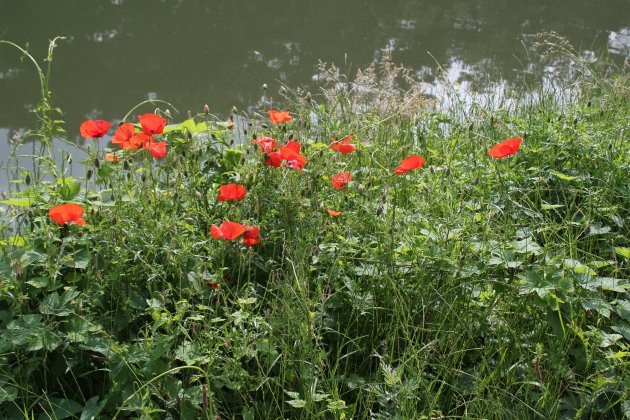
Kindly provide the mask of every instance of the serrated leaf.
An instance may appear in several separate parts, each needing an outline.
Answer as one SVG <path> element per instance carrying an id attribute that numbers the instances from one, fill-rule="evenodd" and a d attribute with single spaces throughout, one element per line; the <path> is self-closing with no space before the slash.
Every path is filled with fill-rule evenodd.
<path id="1" fill-rule="evenodd" d="M 589 235 L 599 235 L 609 233 L 611 230 L 611 228 L 607 226 L 604 226 L 600 224 L 594 224 L 589 226 Z"/>

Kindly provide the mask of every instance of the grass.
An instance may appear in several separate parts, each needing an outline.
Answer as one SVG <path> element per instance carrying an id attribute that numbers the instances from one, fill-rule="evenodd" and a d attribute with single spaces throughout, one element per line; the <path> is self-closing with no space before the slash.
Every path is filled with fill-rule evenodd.
<path id="1" fill-rule="evenodd" d="M 17 177 L 4 203 L 0 270 L 0 414 L 8 418 L 340 418 L 620 418 L 630 415 L 630 328 L 629 141 L 630 84 L 624 71 L 606 75 L 598 69 L 582 70 L 571 83 L 569 99 L 544 90 L 528 97 L 516 90 L 485 105 L 450 88 L 447 107 L 440 107 L 416 89 L 400 90 L 399 85 L 411 82 L 409 73 L 386 60 L 350 81 L 338 77 L 332 68 L 320 95 L 283 89 L 294 121 L 272 125 L 263 111 L 238 118 L 234 129 L 206 112 L 180 123 L 169 117 L 168 133 L 157 136 L 168 143 L 167 157 L 155 160 L 147 150 L 121 151 L 102 140 L 89 150 L 86 179 L 69 178 L 55 163 L 52 136 L 60 132 L 49 94 L 37 110 L 41 126 L 31 134 L 43 139 L 44 155 L 32 168 L 9 168 Z M 248 140 L 236 145 L 237 132 L 246 139 L 268 135 L 281 145 L 298 140 L 308 161 L 303 170 L 265 165 L 265 158 Z M 213 240 L 209 227 L 227 220 L 260 227 L 261 243 L 249 248 L 240 241 Z M 83 205 L 87 226 L 59 225 L 48 217 L 49 208 L 68 201 Z M 520 151 L 503 159 L 492 159 L 486 152 L 495 144 L 511 136 L 524 138 Z M 229 183 L 244 184 L 249 194 L 240 202 L 218 202 L 218 187 Z M 403 157 L 423 155 L 426 166 L 398 176 L 392 173 Z M 345 156 L 329 149 L 331 136 L 341 140 L 350 134 L 357 149 Z M 331 176 L 347 170 L 354 179 L 341 191 L 331 186 Z M 118 153 L 120 163 L 103 160 L 105 153 Z M 343 213 L 332 218 L 327 208 Z M 48 73 L 39 72 L 46 87 Z"/>

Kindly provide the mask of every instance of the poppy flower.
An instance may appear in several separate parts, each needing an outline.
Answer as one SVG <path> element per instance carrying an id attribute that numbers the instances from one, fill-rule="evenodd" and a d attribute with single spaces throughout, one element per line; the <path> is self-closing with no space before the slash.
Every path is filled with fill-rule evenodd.
<path id="1" fill-rule="evenodd" d="M 228 240 L 233 240 L 237 238 L 245 232 L 246 228 L 242 225 L 236 222 L 224 221 L 221 226 L 211 225 L 211 235 L 213 239 L 217 239 L 222 238 Z"/>
<path id="2" fill-rule="evenodd" d="M 334 143 L 330 145 L 330 149 L 338 151 L 342 154 L 347 154 L 352 152 L 357 149 L 356 148 L 355 146 L 350 144 L 351 141 L 353 137 L 349 136 L 338 142 L 337 142 L 335 137 L 331 139 Z"/>
<path id="3" fill-rule="evenodd" d="M 76 204 L 63 204 L 58 206 L 52 207 L 49 211 L 49 215 L 51 219 L 58 223 L 62 226 L 66 223 L 75 223 L 79 225 L 85 225 L 85 221 L 81 218 L 84 213 L 83 209 L 80 205 Z"/>
<path id="4" fill-rule="evenodd" d="M 167 122 L 167 120 L 154 114 L 145 114 L 138 117 L 140 123 L 144 134 L 149 135 L 162 134 L 164 127 Z"/>
<path id="5" fill-rule="evenodd" d="M 217 282 L 207 282 L 207 286 L 212 288 L 216 290 L 219 289 L 219 283 Z"/>
<path id="6" fill-rule="evenodd" d="M 243 237 L 243 241 L 248 247 L 252 247 L 260 242 L 259 232 L 259 228 L 258 227 L 254 227 L 246 226 L 245 228 L 245 232 Z"/>
<path id="7" fill-rule="evenodd" d="M 105 155 L 105 160 L 108 161 L 109 161 L 115 164 L 119 163 L 120 160 L 118 156 L 114 154 L 109 154 Z"/>
<path id="8" fill-rule="evenodd" d="M 227 129 L 233 129 L 234 125 L 233 120 L 230 118 L 228 121 L 227 125 Z"/>
<path id="9" fill-rule="evenodd" d="M 285 122 L 289 122 L 293 119 L 290 115 L 289 111 L 283 112 L 275 110 L 270 110 L 269 109 L 268 114 L 272 123 L 277 124 Z"/>
<path id="10" fill-rule="evenodd" d="M 112 144 L 119 144 L 121 148 L 129 150 L 135 147 L 131 147 L 130 140 L 134 135 L 134 125 L 130 123 L 124 123 L 119 126 L 116 131 L 112 140 Z"/>
<path id="11" fill-rule="evenodd" d="M 332 184 L 335 188 L 339 190 L 343 190 L 344 189 L 346 184 L 352 180 L 352 175 L 348 172 L 342 172 L 333 176 L 331 180 Z"/>
<path id="12" fill-rule="evenodd" d="M 407 158 L 402 159 L 400 165 L 395 168 L 394 172 L 396 175 L 400 175 L 412 170 L 421 168 L 424 165 L 425 161 L 421 156 L 411 156 Z"/>
<path id="13" fill-rule="evenodd" d="M 339 212 L 331 209 L 327 209 L 328 214 L 333 217 L 336 217 L 342 214 L 342 212 Z"/>
<path id="14" fill-rule="evenodd" d="M 88 138 L 98 138 L 102 137 L 106 134 L 110 127 L 111 123 L 103 120 L 85 120 L 80 126 L 80 132 L 83 137 Z"/>
<path id="15" fill-rule="evenodd" d="M 262 136 L 251 142 L 253 144 L 255 144 L 259 146 L 261 152 L 264 153 L 269 153 L 274 149 L 276 148 L 277 144 L 275 140 L 271 138 L 263 136 Z"/>
<path id="16" fill-rule="evenodd" d="M 280 152 L 270 152 L 267 156 L 266 163 L 268 166 L 279 167 L 280 167 L 282 160 L 282 156 Z"/>
<path id="17" fill-rule="evenodd" d="M 503 158 L 513 154 L 517 153 L 520 147 L 523 138 L 511 138 L 497 144 L 491 148 L 488 152 L 489 155 L 494 158 Z"/>
<path id="18" fill-rule="evenodd" d="M 241 200 L 247 194 L 247 190 L 244 186 L 237 184 L 228 184 L 222 185 L 219 189 L 218 201 Z"/>
<path id="19" fill-rule="evenodd" d="M 284 146 L 279 146 L 280 155 L 282 160 L 286 160 L 291 168 L 296 168 L 302 171 L 303 165 L 307 163 L 306 157 L 300 154 L 301 147 L 300 143 L 294 141 L 290 141 Z"/>
<path id="20" fill-rule="evenodd" d="M 148 141 L 150 142 L 145 142 L 144 148 L 149 149 L 154 158 L 160 159 L 165 157 L 166 155 L 166 146 L 167 146 L 166 142 L 158 142 Z"/>

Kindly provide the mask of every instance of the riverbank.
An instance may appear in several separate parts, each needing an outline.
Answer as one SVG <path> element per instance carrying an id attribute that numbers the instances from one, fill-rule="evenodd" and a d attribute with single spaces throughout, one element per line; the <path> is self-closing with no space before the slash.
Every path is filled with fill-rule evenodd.
<path id="1" fill-rule="evenodd" d="M 452 92 L 449 108 L 440 108 L 419 89 L 404 89 L 404 70 L 385 65 L 363 73 L 354 84 L 340 84 L 330 72 L 330 82 L 320 94 L 284 89 L 284 107 L 243 116 L 248 123 L 240 125 L 214 119 L 207 108 L 188 121 L 172 121 L 164 104 L 144 104 L 130 113 L 121 127 L 108 127 L 105 122 L 85 122 L 80 131 L 89 141 L 85 178 L 66 177 L 48 143 L 59 131 L 50 108 L 41 108 L 42 158 L 31 168 L 20 168 L 12 196 L 4 201 L 3 247 L 0 262 L 1 416 L 189 418 L 527 418 L 622 417 L 630 414 L 628 364 L 630 336 L 629 126 L 630 88 L 627 74 L 602 75 L 595 70 L 581 74 L 569 99 L 542 89 L 537 97 L 519 103 L 517 91 L 488 107 Z M 234 129 L 252 141 L 235 145 Z"/>

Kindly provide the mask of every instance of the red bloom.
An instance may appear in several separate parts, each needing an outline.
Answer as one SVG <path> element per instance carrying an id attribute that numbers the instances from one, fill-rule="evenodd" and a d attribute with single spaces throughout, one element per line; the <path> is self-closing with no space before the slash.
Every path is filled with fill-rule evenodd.
<path id="1" fill-rule="evenodd" d="M 219 190 L 218 200 L 220 201 L 237 200 L 241 200 L 247 194 L 247 190 L 244 186 L 237 184 L 228 184 L 220 187 Z"/>
<path id="2" fill-rule="evenodd" d="M 207 286 L 212 288 L 216 290 L 217 289 L 219 289 L 219 283 L 217 282 L 207 282 Z"/>
<path id="3" fill-rule="evenodd" d="M 52 207 L 49 211 L 49 215 L 51 219 L 58 223 L 62 226 L 66 223 L 75 223 L 81 225 L 85 225 L 85 221 L 81 218 L 84 213 L 83 209 L 80 205 L 76 204 L 63 204 L 58 206 Z"/>
<path id="4" fill-rule="evenodd" d="M 284 146 L 279 147 L 281 159 L 288 161 L 290 167 L 299 169 L 301 171 L 304 164 L 306 164 L 307 160 L 305 156 L 299 154 L 301 149 L 300 143 L 294 141 L 290 141 Z"/>
<path id="5" fill-rule="evenodd" d="M 118 127 L 116 131 L 112 140 L 112 143 L 119 144 L 121 148 L 129 150 L 137 148 L 138 147 L 132 147 L 130 141 L 131 138 L 134 137 L 134 128 L 133 124 L 129 123 L 124 123 Z"/>
<path id="6" fill-rule="evenodd" d="M 140 123 L 144 134 L 149 135 L 162 134 L 164 127 L 167 122 L 167 120 L 154 114 L 145 114 L 138 117 Z"/>
<path id="7" fill-rule="evenodd" d="M 407 158 L 401 160 L 401 164 L 395 168 L 394 172 L 396 175 L 400 175 L 412 170 L 421 168 L 424 165 L 425 161 L 421 156 L 411 156 Z"/>
<path id="8" fill-rule="evenodd" d="M 227 129 L 233 129 L 234 125 L 233 120 L 230 118 L 228 121 L 227 125 Z"/>
<path id="9" fill-rule="evenodd" d="M 353 152 L 356 148 L 355 146 L 350 144 L 351 141 L 353 137 L 349 136 L 338 142 L 337 142 L 335 137 L 331 139 L 334 143 L 330 145 L 330 149 L 338 151 L 342 154 L 347 154 Z"/>
<path id="10" fill-rule="evenodd" d="M 149 149 L 154 158 L 160 159 L 165 157 L 167 152 L 166 147 L 167 146 L 166 142 L 159 142 L 147 141 L 149 142 L 145 142 L 144 148 Z"/>
<path id="11" fill-rule="evenodd" d="M 494 146 L 490 149 L 488 153 L 491 157 L 496 158 L 503 158 L 513 154 L 517 153 L 520 147 L 523 138 L 510 138 Z"/>
<path id="12" fill-rule="evenodd" d="M 228 240 L 233 240 L 237 238 L 246 231 L 246 227 L 236 222 L 224 221 L 221 226 L 211 225 L 211 234 L 214 239 L 222 238 Z"/>
<path id="13" fill-rule="evenodd" d="M 83 137 L 88 138 L 98 138 L 102 137 L 106 134 L 110 127 L 111 123 L 103 120 L 86 120 L 81 124 L 80 128 L 80 132 Z"/>
<path id="14" fill-rule="evenodd" d="M 333 176 L 331 180 L 332 184 L 335 188 L 339 190 L 343 190 L 344 189 L 346 184 L 352 180 L 352 175 L 348 172 L 342 172 Z"/>
<path id="15" fill-rule="evenodd" d="M 254 227 L 246 226 L 245 229 L 246 229 L 243 237 L 243 241 L 248 247 L 252 247 L 254 245 L 258 244 L 260 241 L 259 233 L 259 229 L 258 227 Z"/>
<path id="16" fill-rule="evenodd" d="M 110 161 L 115 164 L 119 163 L 120 160 L 118 156 L 114 154 L 109 154 L 105 155 L 105 161 Z"/>
<path id="17" fill-rule="evenodd" d="M 342 212 L 339 212 L 331 209 L 327 209 L 328 214 L 333 217 L 336 217 L 342 214 Z"/>
<path id="18" fill-rule="evenodd" d="M 251 143 L 259 146 L 261 152 L 264 153 L 269 153 L 274 149 L 276 148 L 277 144 L 275 140 L 271 138 L 263 136 L 251 142 Z"/>
<path id="19" fill-rule="evenodd" d="M 270 152 L 267 157 L 266 162 L 268 166 L 280 167 L 282 159 L 282 156 L 280 152 Z"/>
<path id="20" fill-rule="evenodd" d="M 277 124 L 284 122 L 289 122 L 293 119 L 288 111 L 284 112 L 279 111 L 275 110 L 270 110 L 269 109 L 268 114 L 272 123 Z"/>

